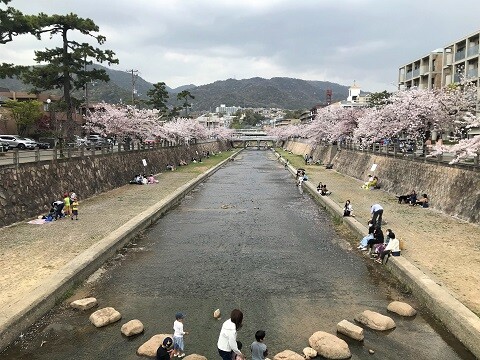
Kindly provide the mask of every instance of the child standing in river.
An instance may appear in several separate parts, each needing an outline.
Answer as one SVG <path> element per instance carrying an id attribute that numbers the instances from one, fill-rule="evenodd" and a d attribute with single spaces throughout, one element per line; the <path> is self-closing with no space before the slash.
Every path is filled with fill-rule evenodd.
<path id="1" fill-rule="evenodd" d="M 176 319 L 173 326 L 174 331 L 173 342 L 174 348 L 173 352 L 173 356 L 181 358 L 185 356 L 184 349 L 184 343 L 183 336 L 188 334 L 189 333 L 184 331 L 183 322 L 185 316 L 183 313 L 179 312 L 175 314 Z"/>

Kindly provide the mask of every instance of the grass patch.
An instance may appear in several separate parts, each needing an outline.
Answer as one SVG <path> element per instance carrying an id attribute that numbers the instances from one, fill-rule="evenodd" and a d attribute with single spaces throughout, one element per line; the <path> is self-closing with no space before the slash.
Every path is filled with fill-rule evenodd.
<path id="1" fill-rule="evenodd" d="M 178 166 L 175 171 L 181 172 L 196 173 L 200 174 L 213 167 L 226 159 L 236 152 L 232 151 L 224 151 L 224 152 L 216 154 L 207 158 L 202 159 L 202 162 L 192 163 L 192 162 L 185 166 Z"/>

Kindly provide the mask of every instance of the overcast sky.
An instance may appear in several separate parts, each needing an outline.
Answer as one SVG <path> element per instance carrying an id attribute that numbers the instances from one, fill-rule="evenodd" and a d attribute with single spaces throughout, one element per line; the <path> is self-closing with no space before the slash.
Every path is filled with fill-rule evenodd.
<path id="1" fill-rule="evenodd" d="M 196 0 L 13 0 L 11 5 L 27 14 L 48 13 L 66 14 L 72 12 L 82 17 L 91 18 L 100 28 L 100 33 L 108 38 L 103 48 L 113 50 L 121 63 L 113 68 L 119 70 L 136 69 L 145 80 L 153 83 L 163 81 L 172 88 L 187 84 L 201 85 L 230 78 L 242 79 L 254 77 L 287 77 L 335 82 L 344 85 L 350 85 L 355 81 L 365 91 L 395 91 L 399 67 L 463 37 L 480 30 L 480 0 Z M 7 45 L 0 45 L 0 62 L 33 65 L 34 50 L 59 45 L 59 39 L 38 41 L 31 36 L 20 36 Z"/>

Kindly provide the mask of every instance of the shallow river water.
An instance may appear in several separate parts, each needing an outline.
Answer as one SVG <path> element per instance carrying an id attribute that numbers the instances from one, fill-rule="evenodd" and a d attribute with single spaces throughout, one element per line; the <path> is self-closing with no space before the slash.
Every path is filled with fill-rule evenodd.
<path id="1" fill-rule="evenodd" d="M 216 342 L 221 325 L 233 308 L 240 308 L 244 313 L 244 325 L 237 336 L 247 349 L 257 329 L 265 330 L 270 357 L 286 348 L 301 353 L 312 333 L 319 330 L 335 333 L 335 325 L 344 318 L 351 321 L 358 312 L 368 309 L 387 314 L 386 307 L 391 300 L 404 300 L 417 307 L 415 299 L 397 289 L 394 282 L 382 274 L 380 265 L 376 266 L 362 256 L 336 231 L 331 219 L 307 194 L 302 194 L 287 171 L 277 162 L 270 151 L 244 151 L 186 197 L 182 202 L 142 235 L 118 257 L 105 265 L 97 278 L 79 288 L 72 297 L 95 296 L 101 307 L 112 306 L 122 313 L 122 321 L 97 330 L 87 318 L 95 309 L 83 313 L 71 310 L 64 303 L 53 310 L 28 333 L 0 356 L 2 360 L 34 359 L 41 360 L 140 359 L 135 350 L 156 333 L 171 333 L 175 312 L 186 312 L 185 329 L 191 333 L 185 336 L 186 354 L 199 353 L 210 359 L 220 359 L 216 350 Z M 411 320 L 390 314 L 398 326 L 393 331 L 381 332 L 365 329 L 365 342 L 357 342 L 341 336 L 349 345 L 354 359 L 475 359 L 453 337 L 432 320 L 425 309 L 419 308 L 419 314 Z M 131 338 L 122 337 L 120 325 L 136 317 L 146 325 L 144 334 Z M 221 320 L 215 320 L 211 314 L 219 307 L 223 315 Z M 368 349 L 373 349 L 376 354 L 370 355 Z"/>

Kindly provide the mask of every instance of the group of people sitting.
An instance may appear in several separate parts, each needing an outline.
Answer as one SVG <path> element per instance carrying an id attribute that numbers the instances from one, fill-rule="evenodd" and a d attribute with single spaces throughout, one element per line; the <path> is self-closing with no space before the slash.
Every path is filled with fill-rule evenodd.
<path id="1" fill-rule="evenodd" d="M 331 194 L 332 192 L 328 190 L 326 184 L 322 184 L 322 182 L 319 182 L 318 186 L 317 184 L 317 191 L 320 195 L 325 196 L 327 196 Z"/>
<path id="2" fill-rule="evenodd" d="M 416 190 L 412 190 L 409 194 L 398 196 L 398 202 L 399 204 L 404 203 L 413 206 L 419 205 L 423 208 L 428 208 L 429 206 L 429 199 L 427 194 L 425 192 L 418 200 Z"/>
<path id="3" fill-rule="evenodd" d="M 133 184 L 143 185 L 148 184 L 155 184 L 159 182 L 159 181 L 155 179 L 153 174 L 150 174 L 148 177 L 144 174 L 138 174 L 134 176 L 134 178 L 128 183 Z"/>
<path id="4" fill-rule="evenodd" d="M 303 182 L 308 180 L 308 178 L 306 174 L 305 169 L 299 168 L 298 170 L 297 168 L 296 179 L 296 184 L 297 186 L 301 186 Z"/>
<path id="5" fill-rule="evenodd" d="M 362 251 L 368 251 L 371 258 L 375 259 L 375 261 L 382 264 L 386 258 L 385 264 L 388 260 L 389 256 L 400 256 L 400 244 L 398 239 L 395 234 L 391 229 L 387 229 L 385 237 L 380 226 L 374 226 L 374 225 L 371 219 L 368 223 L 368 233 L 360 242 L 358 248 Z"/>
<path id="6" fill-rule="evenodd" d="M 378 183 L 378 178 L 379 177 L 368 174 L 368 179 L 362 186 L 363 189 L 372 190 L 378 188 L 379 184 Z"/>

